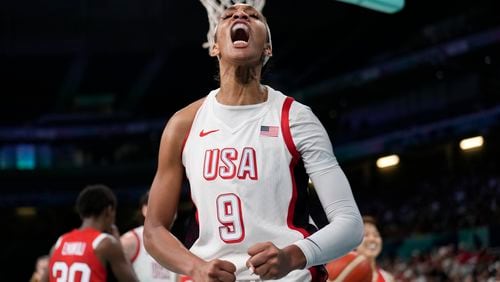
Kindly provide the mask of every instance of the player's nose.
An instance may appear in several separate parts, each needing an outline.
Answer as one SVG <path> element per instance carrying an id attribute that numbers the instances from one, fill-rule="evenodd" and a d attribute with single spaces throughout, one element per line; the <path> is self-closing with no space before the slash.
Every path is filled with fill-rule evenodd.
<path id="1" fill-rule="evenodd" d="M 247 20 L 249 19 L 249 15 L 243 11 L 241 10 L 236 11 L 233 15 L 233 19 L 242 19 Z"/>

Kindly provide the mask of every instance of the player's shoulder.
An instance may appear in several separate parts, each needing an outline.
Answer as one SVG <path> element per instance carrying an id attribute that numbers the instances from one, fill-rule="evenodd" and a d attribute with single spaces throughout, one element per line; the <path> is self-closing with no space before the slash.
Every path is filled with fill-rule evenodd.
<path id="1" fill-rule="evenodd" d="M 385 270 L 381 268 L 379 268 L 379 271 L 382 276 L 386 282 L 391 282 L 395 281 L 394 276 L 392 274 Z"/>
<path id="2" fill-rule="evenodd" d="M 204 97 L 190 104 L 176 112 L 170 119 L 167 125 L 166 130 L 173 130 L 176 132 L 183 132 L 189 130 L 195 117 L 197 112 L 205 100 L 206 98 Z"/>
<path id="3" fill-rule="evenodd" d="M 290 106 L 290 110 L 293 111 L 310 111 L 310 107 L 309 107 L 296 99 L 295 97 L 287 95 L 282 92 L 271 87 L 267 85 L 266 86 L 267 88 L 270 96 L 275 102 L 280 104 L 284 103 L 287 101 L 291 102 Z"/>
<path id="4" fill-rule="evenodd" d="M 116 238 L 111 235 L 106 233 L 102 233 L 97 239 L 93 241 L 93 247 L 95 255 L 100 258 L 103 263 L 105 264 L 112 261 L 116 260 L 119 255 L 123 255 L 123 248 L 121 242 Z"/>
<path id="5" fill-rule="evenodd" d="M 56 242 L 56 245 L 60 244 L 62 241 L 71 240 L 75 238 L 82 238 L 82 235 L 79 229 L 73 229 L 59 236 Z"/>
<path id="6" fill-rule="evenodd" d="M 122 242 L 123 243 L 124 241 L 135 240 L 136 235 L 134 233 L 134 229 L 132 229 L 126 232 L 122 235 L 121 234 L 120 239 Z"/>
<path id="7" fill-rule="evenodd" d="M 304 122 L 312 120 L 314 120 L 315 116 L 315 115 L 309 106 L 306 105 L 297 100 L 293 100 L 288 110 L 290 121 L 291 123 L 300 122 Z"/>
<path id="8" fill-rule="evenodd" d="M 106 252 L 112 249 L 115 249 L 121 247 L 121 242 L 116 238 L 109 234 L 105 233 L 101 233 L 100 235 L 95 238 L 92 242 L 92 245 L 93 249 L 99 252 Z"/>
<path id="9" fill-rule="evenodd" d="M 291 97 L 293 100 L 290 110 L 294 112 L 300 113 L 305 112 L 311 112 L 311 108 L 308 106 L 304 104 L 300 101 L 297 100 L 292 97 Z"/>
<path id="10" fill-rule="evenodd" d="M 120 242 L 121 240 L 122 244 L 134 244 L 138 241 L 140 236 L 142 233 L 142 228 L 137 227 L 126 232 L 120 237 Z"/>

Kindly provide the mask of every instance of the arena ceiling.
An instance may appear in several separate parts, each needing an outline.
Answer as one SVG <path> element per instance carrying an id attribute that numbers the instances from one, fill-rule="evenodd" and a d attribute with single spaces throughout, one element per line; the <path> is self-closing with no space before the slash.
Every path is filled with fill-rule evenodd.
<path id="1" fill-rule="evenodd" d="M 72 1 L 59 0 L 44 2 L 13 0 L 0 2 L 0 62 L 1 124 L 22 125 L 54 120 L 53 116 L 68 116 L 85 113 L 116 118 L 144 118 L 168 116 L 190 101 L 206 94 L 209 89 L 216 87 L 216 63 L 200 45 L 205 41 L 208 27 L 206 12 L 197 0 L 169 1 L 164 0 L 140 1 L 121 0 L 99 1 L 90 0 Z M 402 12 L 389 15 L 330 0 L 299 1 L 269 0 L 264 10 L 272 30 L 274 52 L 266 82 L 288 94 L 307 100 L 309 92 L 318 92 L 318 96 L 309 101 L 313 106 L 332 102 L 337 90 L 359 89 L 358 81 L 350 79 L 349 74 L 356 76 L 356 72 L 382 67 L 389 61 L 404 67 L 387 73 L 388 78 L 417 70 L 423 64 L 434 68 L 447 62 L 447 56 L 428 52 L 431 57 L 417 57 L 418 61 L 410 60 L 414 54 L 451 42 L 500 28 L 497 5 L 495 0 L 457 1 L 409 0 Z M 499 38 L 494 38 L 476 49 L 487 53 L 498 47 Z M 366 99 L 360 94 L 359 99 Z"/>

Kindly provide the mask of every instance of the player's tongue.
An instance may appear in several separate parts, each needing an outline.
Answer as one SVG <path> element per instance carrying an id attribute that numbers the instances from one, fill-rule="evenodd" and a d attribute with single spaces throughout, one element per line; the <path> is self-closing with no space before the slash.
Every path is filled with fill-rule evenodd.
<path id="1" fill-rule="evenodd" d="M 237 48 L 243 48 L 248 46 L 249 34 L 248 26 L 242 23 L 237 23 L 232 27 L 231 32 L 231 39 L 233 43 L 233 46 Z"/>

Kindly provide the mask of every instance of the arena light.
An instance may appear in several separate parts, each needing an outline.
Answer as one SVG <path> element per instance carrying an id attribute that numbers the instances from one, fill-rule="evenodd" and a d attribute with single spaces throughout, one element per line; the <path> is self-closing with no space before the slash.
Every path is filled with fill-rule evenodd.
<path id="1" fill-rule="evenodd" d="M 473 149 L 478 148 L 482 146 L 484 142 L 484 138 L 481 136 L 474 136 L 476 137 L 467 138 L 460 141 L 460 148 L 464 151 Z"/>
<path id="2" fill-rule="evenodd" d="M 376 162 L 377 167 L 380 168 L 384 168 L 391 167 L 395 166 L 399 164 L 399 156 L 394 154 L 393 155 L 389 155 L 384 157 L 379 158 Z"/>
<path id="3" fill-rule="evenodd" d="M 16 210 L 16 214 L 21 217 L 31 217 L 36 216 L 37 212 L 37 210 L 35 207 L 27 206 L 23 206 L 21 207 L 17 207 Z"/>
<path id="4" fill-rule="evenodd" d="M 337 0 L 339 1 L 348 3 L 352 4 L 373 10 L 386 13 L 395 13 L 403 9 L 403 8 L 405 4 L 405 0 Z"/>

